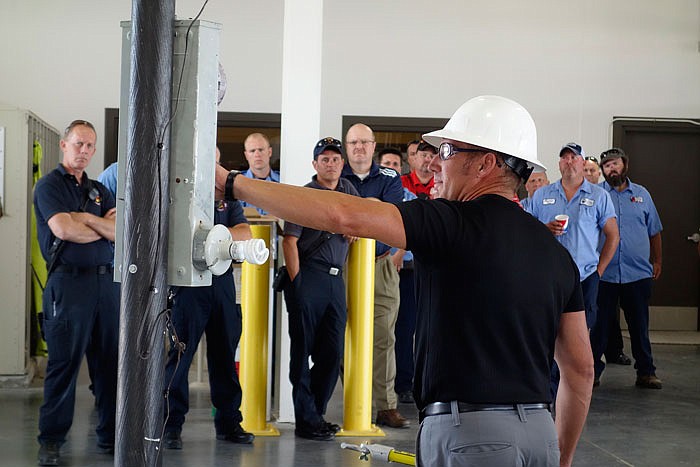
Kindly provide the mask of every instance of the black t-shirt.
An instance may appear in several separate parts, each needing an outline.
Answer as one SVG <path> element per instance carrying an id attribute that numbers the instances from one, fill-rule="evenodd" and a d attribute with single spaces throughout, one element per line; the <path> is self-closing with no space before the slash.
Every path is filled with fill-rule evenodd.
<path id="1" fill-rule="evenodd" d="M 415 200 L 398 205 L 404 223 L 408 249 L 414 253 L 418 310 L 416 333 L 416 364 L 414 382 L 414 393 L 419 409 L 432 402 L 461 401 L 465 402 L 502 404 L 550 402 L 549 381 L 555 340 L 561 313 L 579 311 L 584 309 L 577 267 L 569 254 L 542 223 L 522 210 L 516 203 L 497 195 L 484 195 L 473 201 Z"/>

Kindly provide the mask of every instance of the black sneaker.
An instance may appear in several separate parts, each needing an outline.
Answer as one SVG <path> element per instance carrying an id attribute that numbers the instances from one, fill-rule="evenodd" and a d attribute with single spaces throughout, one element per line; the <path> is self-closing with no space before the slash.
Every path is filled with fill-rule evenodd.
<path id="1" fill-rule="evenodd" d="M 327 429 L 322 422 L 317 428 L 309 428 L 299 427 L 295 428 L 295 436 L 303 438 L 318 441 L 329 441 L 335 439 L 335 433 Z"/>
<path id="2" fill-rule="evenodd" d="M 398 395 L 398 399 L 399 403 L 412 404 L 414 403 L 414 400 L 413 395 L 411 391 L 403 391 L 405 392 L 400 392 Z"/>
<path id="3" fill-rule="evenodd" d="M 224 440 L 240 444 L 249 444 L 253 443 L 255 437 L 252 433 L 246 432 L 238 423 L 234 429 L 226 433 L 221 434 L 217 434 L 216 437 L 219 440 Z"/>
<path id="4" fill-rule="evenodd" d="M 108 442 L 98 442 L 97 445 L 98 450 L 100 453 L 109 455 L 114 454 L 114 443 Z"/>
<path id="5" fill-rule="evenodd" d="M 46 441 L 40 443 L 40 448 L 38 452 L 38 465 L 43 466 L 59 466 L 60 450 L 61 443 L 52 441 Z"/>
<path id="6" fill-rule="evenodd" d="M 328 431 L 334 434 L 338 433 L 340 431 L 341 427 L 337 424 L 332 423 L 327 421 L 324 419 L 322 419 L 321 422 L 322 427 L 326 429 Z"/>
<path id="7" fill-rule="evenodd" d="M 611 358 L 611 363 L 617 364 L 620 365 L 631 365 L 632 362 L 629 356 L 628 356 L 623 352 L 621 352 L 616 358 L 612 359 Z"/>
<path id="8" fill-rule="evenodd" d="M 179 450 L 182 449 L 182 440 L 180 434 L 180 432 L 176 431 L 166 431 L 164 437 L 163 444 L 166 449 L 175 449 Z"/>

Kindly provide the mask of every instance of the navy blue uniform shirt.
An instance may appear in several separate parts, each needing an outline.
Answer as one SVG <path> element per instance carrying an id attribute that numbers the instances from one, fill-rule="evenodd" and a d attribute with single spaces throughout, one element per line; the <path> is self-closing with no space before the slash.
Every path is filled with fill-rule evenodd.
<path id="1" fill-rule="evenodd" d="M 115 198 L 104 185 L 89 178 L 84 171 L 81 183 L 59 163 L 58 167 L 43 177 L 38 181 L 34 190 L 34 205 L 37 221 L 37 232 L 39 244 L 44 259 L 48 262 L 50 258 L 50 250 L 53 243 L 56 238 L 46 222 L 56 214 L 83 211 L 102 217 L 115 205 Z M 88 267 L 111 264 L 113 260 L 113 251 L 110 242 L 103 237 L 93 242 L 82 244 L 66 241 L 56 264 L 65 264 L 80 267 Z M 98 192 L 90 199 L 89 193 L 94 188 Z"/>
<path id="2" fill-rule="evenodd" d="M 373 197 L 385 202 L 391 203 L 397 205 L 403 202 L 403 187 L 400 176 L 394 169 L 381 167 L 373 161 L 369 174 L 364 180 L 360 179 L 352 170 L 349 164 L 345 164 L 341 174 L 342 177 L 347 179 L 355 186 L 361 197 L 366 198 Z M 379 256 L 389 251 L 391 247 L 377 240 L 376 245 L 375 255 Z"/>
<path id="3" fill-rule="evenodd" d="M 332 237 L 323 242 L 319 248 L 315 251 L 308 251 L 314 248 L 314 245 L 318 245 L 319 235 L 325 235 L 325 233 L 317 230 L 301 226 L 285 220 L 284 231 L 284 235 L 290 235 L 299 238 L 297 246 L 300 262 L 307 260 L 315 260 L 342 269 L 346 259 L 349 245 L 346 239 L 340 234 L 332 234 Z M 335 191 L 349 194 L 359 196 L 358 192 L 348 180 L 340 178 L 336 187 Z M 314 175 L 311 182 L 305 185 L 307 187 L 325 190 L 329 189 L 318 184 L 316 175 Z M 314 253 L 312 258 L 306 257 L 310 253 Z"/>

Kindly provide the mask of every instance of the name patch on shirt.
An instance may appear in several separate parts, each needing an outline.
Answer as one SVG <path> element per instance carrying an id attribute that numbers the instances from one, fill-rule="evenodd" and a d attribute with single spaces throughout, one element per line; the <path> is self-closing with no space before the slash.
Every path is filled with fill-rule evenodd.
<path id="1" fill-rule="evenodd" d="M 632 197 L 631 198 L 631 202 L 634 203 L 643 203 L 643 197 L 639 196 L 634 196 Z"/>
<path id="2" fill-rule="evenodd" d="M 543 205 L 552 205 L 556 203 L 556 199 L 554 198 L 544 198 L 542 202 Z"/>
<path id="3" fill-rule="evenodd" d="M 593 199 L 587 198 L 582 198 L 580 202 L 581 205 L 586 205 L 584 206 L 590 207 L 594 206 L 595 202 Z"/>

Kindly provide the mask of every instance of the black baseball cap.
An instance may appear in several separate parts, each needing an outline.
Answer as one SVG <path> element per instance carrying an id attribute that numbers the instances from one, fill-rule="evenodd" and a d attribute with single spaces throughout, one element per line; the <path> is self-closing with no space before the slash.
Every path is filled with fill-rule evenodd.
<path id="1" fill-rule="evenodd" d="M 424 140 L 421 139 L 418 145 L 417 151 L 430 151 L 434 153 L 435 154 L 437 154 L 437 148 L 432 145 Z"/>
<path id="2" fill-rule="evenodd" d="M 321 153 L 329 149 L 336 152 L 342 156 L 342 145 L 340 141 L 332 137 L 327 137 L 318 141 L 315 146 L 313 152 L 313 157 L 315 161 Z"/>
<path id="3" fill-rule="evenodd" d="M 620 148 L 611 148 L 601 153 L 600 158 L 600 162 L 601 168 L 607 160 L 609 160 L 618 158 L 622 158 L 625 163 L 628 161 L 628 157 L 624 151 Z"/>

